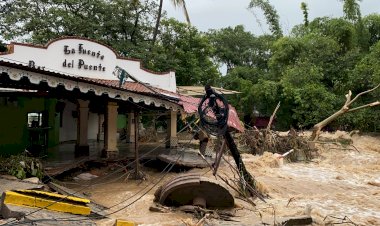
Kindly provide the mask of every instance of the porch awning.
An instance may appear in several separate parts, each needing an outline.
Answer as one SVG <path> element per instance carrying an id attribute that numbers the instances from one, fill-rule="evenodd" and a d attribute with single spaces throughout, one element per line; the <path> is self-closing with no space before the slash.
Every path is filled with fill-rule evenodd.
<path id="1" fill-rule="evenodd" d="M 55 88 L 61 84 L 66 90 L 71 91 L 77 88 L 83 93 L 93 92 L 99 96 L 106 94 L 113 99 L 118 99 L 126 101 L 131 100 L 136 103 L 142 102 L 147 105 L 153 105 L 157 107 L 162 107 L 187 114 L 196 114 L 198 110 L 198 105 L 201 99 L 172 92 L 151 86 L 148 84 L 143 84 L 135 82 L 125 82 L 120 88 L 118 80 L 97 79 L 72 76 L 57 72 L 39 68 L 32 68 L 23 64 L 0 60 L 0 77 L 4 73 L 8 74 L 9 78 L 14 81 L 20 81 L 23 77 L 28 78 L 31 83 L 37 85 L 42 82 L 46 82 L 50 88 Z M 230 105 L 228 125 L 240 132 L 244 132 L 244 128 L 241 124 L 235 108 Z"/>
<path id="2" fill-rule="evenodd" d="M 0 60 L 0 76 L 7 74 L 12 81 L 19 81 L 23 78 L 27 78 L 32 84 L 38 85 L 42 82 L 46 82 L 49 87 L 54 88 L 60 85 L 64 87 L 66 90 L 71 91 L 76 88 L 83 93 L 93 92 L 98 96 L 105 94 L 109 96 L 110 98 L 125 101 L 130 100 L 137 104 L 142 102 L 147 105 L 153 105 L 157 107 L 163 107 L 167 109 L 177 110 L 181 110 L 181 107 L 178 103 L 179 99 L 171 98 L 165 95 L 159 95 L 140 84 L 133 84 L 127 83 L 120 87 L 118 86 L 119 82 L 118 80 L 112 80 L 92 79 L 74 76 L 39 68 L 32 68 L 20 63 L 16 63 L 2 60 Z"/>

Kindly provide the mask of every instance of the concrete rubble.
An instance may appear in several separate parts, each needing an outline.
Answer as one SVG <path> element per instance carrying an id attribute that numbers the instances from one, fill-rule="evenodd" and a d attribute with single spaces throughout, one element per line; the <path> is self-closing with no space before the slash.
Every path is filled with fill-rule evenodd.
<path id="1" fill-rule="evenodd" d="M 5 175 L 0 175 L 0 190 L 1 194 L 0 213 L 1 215 L 0 224 L 5 224 L 17 223 L 19 225 L 38 225 L 42 226 L 53 225 L 78 225 L 89 226 L 96 225 L 95 222 L 88 217 L 84 216 L 43 209 L 32 207 L 16 205 L 4 202 L 6 192 L 17 190 L 34 190 L 39 191 L 48 190 L 49 186 L 39 183 L 38 178 L 31 178 L 24 180 L 20 180 L 14 177 Z M 93 203 L 92 202 L 90 209 L 93 210 L 93 207 L 97 211 L 95 215 L 98 218 L 102 208 Z M 58 190 L 63 191 L 64 189 L 57 184 L 53 190 Z M 61 189 L 57 189 L 58 186 Z"/>

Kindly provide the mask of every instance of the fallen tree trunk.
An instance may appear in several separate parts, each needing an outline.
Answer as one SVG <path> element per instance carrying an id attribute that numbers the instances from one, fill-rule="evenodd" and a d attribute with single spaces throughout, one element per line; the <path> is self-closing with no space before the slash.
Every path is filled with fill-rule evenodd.
<path id="1" fill-rule="evenodd" d="M 357 107 L 350 109 L 351 104 L 355 102 L 359 97 L 363 95 L 371 92 L 375 90 L 380 87 L 379 83 L 377 86 L 369 90 L 367 90 L 358 94 L 352 99 L 351 100 L 352 92 L 350 91 L 345 95 L 346 99 L 345 103 L 340 110 L 336 112 L 327 118 L 320 122 L 315 125 L 314 125 L 312 134 L 310 138 L 310 140 L 314 141 L 318 140 L 319 135 L 321 130 L 322 129 L 337 118 L 342 115 L 348 112 L 350 112 L 369 107 L 380 105 L 380 101 L 377 101 Z"/>

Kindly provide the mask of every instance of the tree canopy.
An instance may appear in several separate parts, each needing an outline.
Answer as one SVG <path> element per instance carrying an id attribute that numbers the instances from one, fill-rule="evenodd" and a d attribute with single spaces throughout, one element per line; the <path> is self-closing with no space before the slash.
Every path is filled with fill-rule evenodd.
<path id="1" fill-rule="evenodd" d="M 304 15 L 304 22 L 294 27 L 290 35 L 282 36 L 272 30 L 272 35 L 256 36 L 244 30 L 242 26 L 231 27 L 209 31 L 210 39 L 216 49 L 214 57 L 218 62 L 227 65 L 227 75 L 221 78 L 220 85 L 226 88 L 237 89 L 243 93 L 238 96 L 230 98 L 242 114 L 254 117 L 254 111 L 260 115 L 269 117 L 280 100 L 281 106 L 277 114 L 277 126 L 281 129 L 288 129 L 292 126 L 298 128 L 310 128 L 315 124 L 333 113 L 342 106 L 345 100 L 344 96 L 350 89 L 355 94 L 365 91 L 379 84 L 380 80 L 378 63 L 380 58 L 379 51 L 379 13 L 361 17 L 358 1 L 343 1 L 343 8 L 344 16 L 340 18 L 322 17 L 311 20 L 308 17 L 308 8 L 305 3 L 301 3 L 301 9 Z M 343 116 L 331 126 L 336 128 L 347 129 L 380 130 L 379 108 L 356 111 L 354 117 L 349 114 Z M 251 1 L 250 7 L 258 7 L 272 12 L 265 14 L 277 18 L 268 1 Z M 378 90 L 354 104 L 359 106 L 370 99 L 375 100 L 379 98 Z M 268 23 L 278 24 L 276 19 L 267 19 Z"/>
<path id="2" fill-rule="evenodd" d="M 91 1 L 69 0 L 6 0 L 0 2 L 0 36 L 5 40 L 25 41 L 38 44 L 45 44 L 50 40 L 63 35 L 83 36 L 100 41 L 111 46 L 122 55 L 142 59 L 146 67 L 158 71 L 176 70 L 177 85 L 203 85 L 207 84 L 240 91 L 239 95 L 227 97 L 237 108 L 241 116 L 269 116 L 280 100 L 282 105 L 277 113 L 276 127 L 280 129 L 299 128 L 309 128 L 342 106 L 345 101 L 344 95 L 350 90 L 356 94 L 380 84 L 380 14 L 361 15 L 359 0 L 337 0 L 342 2 L 343 17 L 327 17 L 309 18 L 309 11 L 314 10 L 305 3 L 301 3 L 299 10 L 303 15 L 303 20 L 291 30 L 290 34 L 284 35 L 276 9 L 266 0 L 250 0 L 248 6 L 249 11 L 258 8 L 263 11 L 271 34 L 258 36 L 248 31 L 241 25 L 201 32 L 188 23 L 183 23 L 167 17 L 165 12 L 161 13 L 159 1 L 150 0 L 95 0 Z M 371 108 L 357 111 L 343 116 L 330 126 L 336 128 L 351 129 L 355 128 L 370 131 L 380 131 L 380 108 Z M 371 99 L 379 99 L 379 90 L 353 103 L 359 106 Z M 222 76 L 218 70 L 222 68 L 228 69 L 226 75 Z M 186 1 L 171 1 L 177 3 Z"/>

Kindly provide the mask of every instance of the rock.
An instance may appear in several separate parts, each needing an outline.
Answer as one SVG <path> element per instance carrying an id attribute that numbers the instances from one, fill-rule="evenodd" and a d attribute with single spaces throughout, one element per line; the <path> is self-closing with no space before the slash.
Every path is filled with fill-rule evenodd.
<path id="1" fill-rule="evenodd" d="M 282 219 L 282 221 L 280 225 L 294 226 L 297 225 L 309 225 L 313 223 L 312 218 L 310 216 L 306 215 L 301 215 L 303 216 L 298 216 L 286 218 Z"/>
<path id="2" fill-rule="evenodd" d="M 155 205 L 153 205 L 149 207 L 149 210 L 153 212 L 166 213 L 170 212 L 169 211 L 168 209 Z"/>
<path id="3" fill-rule="evenodd" d="M 38 212 L 36 208 L 31 208 L 23 206 L 19 206 L 8 204 L 4 204 L 1 213 L 3 218 L 7 219 L 6 222 L 10 222 L 15 219 L 20 221 L 22 217 L 23 218 L 21 222 L 17 222 L 17 224 L 26 225 L 51 226 L 49 225 L 67 225 L 72 226 L 76 225 L 91 226 L 97 225 L 88 218 L 81 216 L 78 221 L 60 221 L 60 219 L 68 219 L 72 218 L 74 219 L 79 216 L 75 215 L 53 211 L 46 210 L 42 209 L 38 210 Z M 29 213 L 33 212 L 33 214 Z"/>
<path id="4" fill-rule="evenodd" d="M 380 182 L 374 181 L 370 181 L 366 184 L 370 185 L 380 187 Z"/>
<path id="5" fill-rule="evenodd" d="M 73 178 L 76 180 L 91 180 L 98 177 L 98 176 L 88 173 L 84 173 L 80 174 Z"/>
<path id="6" fill-rule="evenodd" d="M 26 215 L 26 213 L 33 211 L 32 210 L 31 208 L 24 207 L 8 204 L 4 204 L 2 200 L 1 209 L 1 214 L 4 219 L 12 218 L 16 218 L 18 221 Z"/>
<path id="7" fill-rule="evenodd" d="M 1 175 L 0 177 L 8 180 L 20 180 L 16 177 L 11 175 Z"/>
<path id="8" fill-rule="evenodd" d="M 32 178 L 27 178 L 21 181 L 34 183 L 36 184 L 39 184 L 40 182 L 39 178 L 35 177 L 30 177 Z"/>

